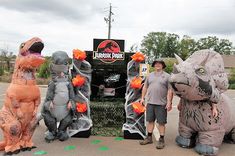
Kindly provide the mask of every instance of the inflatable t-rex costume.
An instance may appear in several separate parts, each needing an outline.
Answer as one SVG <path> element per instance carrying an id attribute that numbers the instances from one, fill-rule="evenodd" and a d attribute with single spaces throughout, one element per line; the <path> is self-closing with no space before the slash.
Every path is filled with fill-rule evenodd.
<path id="1" fill-rule="evenodd" d="M 46 97 L 42 110 L 42 115 L 44 119 L 45 124 L 49 130 L 46 134 L 45 139 L 48 142 L 50 142 L 57 138 L 61 141 L 66 141 L 69 137 L 67 133 L 67 128 L 72 122 L 72 111 L 71 111 L 74 95 L 73 87 L 70 80 L 68 75 L 69 73 L 69 58 L 66 52 L 61 51 L 57 51 L 52 54 L 52 62 L 50 66 L 51 73 L 52 77 L 52 81 L 49 83 Z M 57 131 L 57 122 L 60 122 L 60 124 Z"/>
<path id="2" fill-rule="evenodd" d="M 221 55 L 214 51 L 208 50 L 201 50 L 192 54 L 188 59 L 184 61 L 176 55 L 179 64 L 174 66 L 173 74 L 171 75 L 170 82 L 175 93 L 181 98 L 179 122 L 179 135 L 176 139 L 177 144 L 182 147 L 195 147 L 195 151 L 204 155 L 217 155 L 220 146 L 224 139 L 231 143 L 235 143 L 235 119 L 234 112 L 231 101 L 223 92 L 227 90 L 228 84 L 227 76 L 224 70 L 224 64 Z M 212 103 L 215 103 L 219 112 L 217 117 L 212 117 Z"/>
<path id="3" fill-rule="evenodd" d="M 34 148 L 32 140 L 32 136 L 38 121 L 36 116 L 38 107 L 40 103 L 40 92 L 38 86 L 36 86 L 35 73 L 35 69 L 41 65 L 44 61 L 44 59 L 41 55 L 41 52 L 44 47 L 41 39 L 37 38 L 33 38 L 21 44 L 18 57 L 16 58 L 14 72 L 12 77 L 12 81 L 6 92 L 5 102 L 0 112 L 0 126 L 3 131 L 4 139 L 0 144 L 0 150 L 5 150 L 5 155 L 11 154 L 15 154 L 20 152 L 20 150 L 30 150 Z"/>

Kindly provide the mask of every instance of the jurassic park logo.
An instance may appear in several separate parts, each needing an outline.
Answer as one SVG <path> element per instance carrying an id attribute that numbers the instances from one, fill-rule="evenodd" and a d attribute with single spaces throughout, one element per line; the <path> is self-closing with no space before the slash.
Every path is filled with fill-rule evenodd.
<path id="1" fill-rule="evenodd" d="M 105 40 L 101 42 L 100 42 L 97 47 L 96 51 L 93 51 L 93 59 L 97 59 L 100 60 L 105 63 L 112 63 L 116 61 L 117 60 L 124 60 L 125 56 L 124 57 L 124 52 L 121 52 L 120 45 L 119 47 L 118 43 L 113 40 Z"/>

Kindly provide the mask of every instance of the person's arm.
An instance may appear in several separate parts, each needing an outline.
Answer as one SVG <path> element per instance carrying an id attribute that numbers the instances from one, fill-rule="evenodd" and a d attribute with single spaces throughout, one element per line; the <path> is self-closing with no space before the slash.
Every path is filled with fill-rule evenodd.
<path id="1" fill-rule="evenodd" d="M 215 119 L 218 115 L 218 112 L 217 107 L 215 103 L 212 103 L 212 115 Z"/>
<path id="2" fill-rule="evenodd" d="M 215 119 L 218 115 L 217 106 L 215 106 L 219 103 L 221 95 L 219 90 L 216 88 L 212 88 L 212 93 L 210 97 L 210 100 L 212 104 L 212 115 Z"/>
<path id="3" fill-rule="evenodd" d="M 170 111 L 172 108 L 173 92 L 172 89 L 168 89 L 167 96 L 167 103 L 166 107 L 167 111 Z"/>
<path id="4" fill-rule="evenodd" d="M 147 88 L 145 84 L 144 85 L 142 91 L 141 99 L 140 103 L 144 104 L 144 99 L 147 92 Z"/>
<path id="5" fill-rule="evenodd" d="M 145 96 L 147 92 L 148 84 L 149 86 L 148 81 L 148 77 L 147 77 L 143 87 L 142 90 L 141 99 L 140 103 L 143 104 L 144 104 Z"/>
<path id="6" fill-rule="evenodd" d="M 169 74 L 168 79 L 166 85 L 167 89 L 168 87 L 167 96 L 167 102 L 166 107 L 167 111 L 170 111 L 172 108 L 172 102 L 173 98 L 174 94 L 173 96 L 173 91 L 171 87 L 170 88 L 169 78 L 170 80 L 170 76 Z"/>

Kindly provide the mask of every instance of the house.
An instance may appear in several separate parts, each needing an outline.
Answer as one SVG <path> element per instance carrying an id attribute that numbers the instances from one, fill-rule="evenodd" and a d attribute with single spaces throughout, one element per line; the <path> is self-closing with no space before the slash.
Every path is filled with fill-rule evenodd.
<path id="1" fill-rule="evenodd" d="M 232 68 L 233 69 L 234 68 L 235 70 L 235 55 L 222 55 L 222 57 L 224 61 L 224 65 L 225 69 L 228 74 L 229 76 L 229 74 Z"/>

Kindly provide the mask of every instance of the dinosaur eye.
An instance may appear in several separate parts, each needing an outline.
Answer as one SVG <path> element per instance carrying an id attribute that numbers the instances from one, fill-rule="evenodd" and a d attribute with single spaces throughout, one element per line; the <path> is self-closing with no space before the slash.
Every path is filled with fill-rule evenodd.
<path id="1" fill-rule="evenodd" d="M 204 68 L 200 68 L 196 70 L 196 73 L 201 75 L 205 75 L 206 74 L 206 70 Z"/>
<path id="2" fill-rule="evenodd" d="M 21 43 L 20 48 L 21 50 L 25 45 L 25 43 Z"/>

